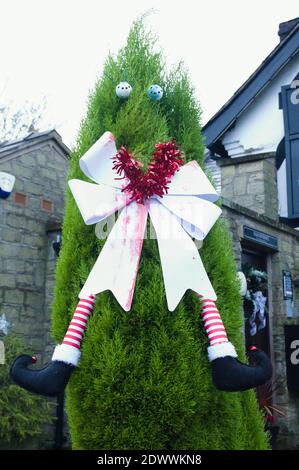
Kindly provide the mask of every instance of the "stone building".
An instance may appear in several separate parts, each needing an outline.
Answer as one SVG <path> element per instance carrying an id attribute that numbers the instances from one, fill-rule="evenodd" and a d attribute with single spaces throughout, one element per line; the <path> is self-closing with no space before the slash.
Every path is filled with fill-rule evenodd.
<path id="1" fill-rule="evenodd" d="M 233 239 L 234 252 L 239 270 L 258 274 L 256 270 L 267 274 L 267 281 L 261 291 L 266 303 L 265 311 L 255 300 L 258 315 L 254 315 L 254 303 L 244 300 L 244 320 L 245 340 L 247 345 L 254 343 L 270 354 L 274 368 L 271 399 L 267 399 L 269 406 L 276 406 L 287 415 L 281 417 L 274 413 L 276 426 L 272 425 L 273 433 L 278 431 L 278 447 L 290 449 L 299 448 L 299 229 L 299 18 L 279 25 L 280 42 L 260 66 L 203 128 L 207 152 L 206 157 L 207 166 L 215 173 L 222 196 L 223 217 L 227 220 Z M 265 388 L 257 391 L 261 407 L 265 401 Z M 257 286 L 251 293 L 259 291 Z"/>
<path id="2" fill-rule="evenodd" d="M 52 245 L 59 236 L 63 217 L 64 197 L 69 150 L 55 130 L 46 132 L 32 133 L 22 140 L 0 144 L 0 172 L 6 172 L 15 176 L 15 184 L 12 194 L 6 199 L 0 199 L 0 318 L 5 318 L 8 323 L 8 334 L 15 334 L 23 339 L 32 351 L 44 362 L 51 348 L 50 331 L 50 308 L 54 283 L 56 256 Z"/>

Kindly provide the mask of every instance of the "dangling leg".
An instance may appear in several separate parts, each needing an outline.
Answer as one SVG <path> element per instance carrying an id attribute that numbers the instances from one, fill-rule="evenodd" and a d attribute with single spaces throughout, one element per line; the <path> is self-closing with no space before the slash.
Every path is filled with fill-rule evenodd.
<path id="1" fill-rule="evenodd" d="M 225 328 L 218 310 L 214 302 L 209 299 L 205 299 L 201 298 L 202 304 L 202 317 L 204 325 L 204 328 L 209 340 L 208 355 L 210 362 L 219 357 L 224 357 L 229 355 L 231 357 L 237 357 L 236 351 L 234 347 L 228 340 Z"/>
<path id="2" fill-rule="evenodd" d="M 10 376 L 17 384 L 31 392 L 47 396 L 56 396 L 64 390 L 72 373 L 79 361 L 81 352 L 80 347 L 84 332 L 86 328 L 88 320 L 93 310 L 95 302 L 95 297 L 91 294 L 87 299 L 80 299 L 61 345 L 56 346 L 51 361 L 43 368 L 39 370 L 28 369 L 27 366 L 36 362 L 36 358 L 28 355 L 22 355 L 16 358 L 10 369 Z"/>
<path id="3" fill-rule="evenodd" d="M 68 328 L 61 345 L 56 346 L 52 357 L 52 361 L 61 361 L 74 366 L 77 366 L 81 353 L 80 348 L 85 329 L 86 329 L 88 320 L 93 310 L 95 302 L 95 297 L 91 295 L 86 299 L 80 299 Z"/>
<path id="4" fill-rule="evenodd" d="M 203 298 L 199 296 L 202 303 L 202 316 L 205 330 L 209 339 L 208 356 L 212 366 L 212 375 L 214 386 L 220 390 L 231 391 L 241 391 L 256 387 L 268 381 L 272 375 L 272 365 L 267 355 L 263 352 L 254 347 L 250 348 L 249 355 L 254 365 L 249 366 L 238 361 L 236 351 L 234 347 L 228 340 L 225 328 L 218 310 L 213 300 Z"/>

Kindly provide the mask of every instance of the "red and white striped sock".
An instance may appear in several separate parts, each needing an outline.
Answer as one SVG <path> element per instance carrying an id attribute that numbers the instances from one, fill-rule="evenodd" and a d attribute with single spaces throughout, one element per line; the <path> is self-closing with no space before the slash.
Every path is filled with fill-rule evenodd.
<path id="1" fill-rule="evenodd" d="M 209 360 L 211 361 L 218 358 L 227 356 L 238 357 L 234 347 L 228 340 L 227 334 L 219 312 L 213 300 L 209 299 L 199 296 L 202 303 L 202 317 L 205 331 L 208 337 L 210 345 L 208 348 L 208 352 Z"/>
<path id="2" fill-rule="evenodd" d="M 64 337 L 62 344 L 65 344 L 80 349 L 81 342 L 86 329 L 88 320 L 93 310 L 95 302 L 95 298 L 92 294 L 88 298 L 84 299 L 82 298 L 77 305 L 72 319 L 70 323 L 67 331 Z"/>
<path id="3" fill-rule="evenodd" d="M 72 319 L 70 323 L 61 345 L 56 346 L 52 357 L 52 361 L 61 361 L 76 366 L 80 358 L 80 348 L 82 339 L 87 326 L 88 320 L 94 308 L 95 302 L 95 295 L 89 295 L 88 297 L 80 300 L 76 308 Z"/>
<path id="4" fill-rule="evenodd" d="M 211 346 L 221 343 L 227 343 L 228 341 L 226 331 L 218 310 L 213 300 L 207 299 L 202 298 L 202 317 L 204 324 L 204 328 L 206 332 Z"/>

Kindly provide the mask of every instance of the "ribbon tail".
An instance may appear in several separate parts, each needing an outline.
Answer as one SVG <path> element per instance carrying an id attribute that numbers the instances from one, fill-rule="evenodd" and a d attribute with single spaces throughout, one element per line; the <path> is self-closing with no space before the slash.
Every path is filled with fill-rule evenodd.
<path id="1" fill-rule="evenodd" d="M 106 242 L 79 295 L 80 298 L 90 294 L 96 294 L 109 289 L 114 295 L 116 299 L 125 311 L 129 311 L 131 307 L 139 264 L 147 218 L 148 211 L 143 205 L 132 202 L 122 210 L 116 223 L 110 233 Z"/>
<path id="2" fill-rule="evenodd" d="M 187 289 L 191 289 L 204 297 L 215 301 L 217 297 L 206 272 L 195 244 L 179 223 L 177 217 L 173 214 L 155 199 L 151 199 L 149 206 L 150 215 L 157 237 L 164 281 L 168 307 L 171 312 L 175 309 L 185 293 Z"/>

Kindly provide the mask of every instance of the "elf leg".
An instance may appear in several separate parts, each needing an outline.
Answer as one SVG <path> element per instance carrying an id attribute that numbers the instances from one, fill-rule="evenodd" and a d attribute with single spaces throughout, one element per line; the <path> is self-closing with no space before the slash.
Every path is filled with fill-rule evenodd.
<path id="1" fill-rule="evenodd" d="M 268 381 L 272 375 L 272 366 L 270 360 L 266 354 L 255 347 L 249 348 L 249 358 L 255 364 L 249 365 L 241 363 L 237 358 L 237 354 L 235 348 L 228 340 L 224 325 L 214 301 L 200 297 L 202 302 L 202 318 L 204 323 L 204 327 L 208 337 L 210 345 L 208 348 L 208 356 L 212 366 L 212 377 L 215 387 L 220 390 L 229 391 L 241 391 L 256 387 Z"/>
<path id="2" fill-rule="evenodd" d="M 47 396 L 56 396 L 64 390 L 72 373 L 79 361 L 81 352 L 80 347 L 84 332 L 86 328 L 88 319 L 93 310 L 95 302 L 95 297 L 92 295 L 85 299 L 80 299 L 61 345 L 56 346 L 51 361 L 43 368 L 39 370 L 28 369 L 27 366 L 36 362 L 35 356 L 23 355 L 16 358 L 10 369 L 10 376 L 17 384 L 31 392 Z"/>

